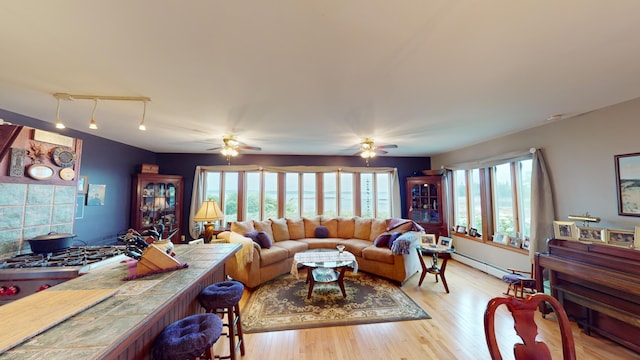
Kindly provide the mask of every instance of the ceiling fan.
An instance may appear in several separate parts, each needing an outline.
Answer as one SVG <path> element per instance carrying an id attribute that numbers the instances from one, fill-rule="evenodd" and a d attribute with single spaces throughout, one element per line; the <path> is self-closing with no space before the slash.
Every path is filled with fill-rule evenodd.
<path id="1" fill-rule="evenodd" d="M 360 152 L 358 153 L 361 157 L 365 159 L 367 166 L 369 165 L 369 160 L 379 154 L 382 155 L 389 153 L 385 149 L 398 148 L 398 146 L 394 144 L 383 145 L 377 146 L 374 144 L 374 140 L 370 138 L 366 138 L 361 141 L 360 146 Z"/>
<path id="2" fill-rule="evenodd" d="M 240 150 L 262 151 L 261 147 L 249 146 L 238 141 L 234 135 L 224 135 L 223 138 L 223 144 L 224 145 L 212 148 L 206 150 L 211 151 L 219 151 L 222 155 L 226 156 L 228 164 L 230 164 L 230 158 L 238 155 Z"/>

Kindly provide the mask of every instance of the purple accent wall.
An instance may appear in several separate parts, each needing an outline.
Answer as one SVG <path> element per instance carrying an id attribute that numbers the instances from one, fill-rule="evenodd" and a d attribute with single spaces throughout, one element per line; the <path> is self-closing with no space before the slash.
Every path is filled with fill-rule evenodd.
<path id="1" fill-rule="evenodd" d="M 84 218 L 75 220 L 74 232 L 78 239 L 91 245 L 110 244 L 115 243 L 117 234 L 125 232 L 130 227 L 130 217 L 132 174 L 138 172 L 138 165 L 144 163 L 156 163 L 156 157 L 155 153 L 112 141 L 93 135 L 69 129 L 56 129 L 53 124 L 0 109 L 0 118 L 11 123 L 53 132 L 83 140 L 82 158 L 80 176 L 88 176 L 89 184 L 106 184 L 105 204 L 101 206 L 84 206 Z"/>
<path id="2" fill-rule="evenodd" d="M 188 215 L 191 199 L 193 179 L 195 172 L 195 167 L 199 165 L 209 166 L 216 165 L 226 165 L 226 159 L 218 153 L 204 154 L 162 153 L 157 154 L 157 160 L 160 165 L 160 173 L 167 174 L 180 175 L 184 176 L 184 185 L 183 218 L 185 219 L 182 231 L 189 238 L 188 223 Z M 358 156 L 315 156 L 293 155 L 275 155 L 243 154 L 232 159 L 232 165 L 292 166 L 302 165 L 311 166 L 345 166 L 360 167 L 365 166 L 364 160 Z M 405 196 L 405 184 L 404 179 L 409 176 L 422 175 L 421 171 L 427 169 L 431 166 L 429 157 L 402 157 L 380 156 L 370 162 L 370 166 L 377 167 L 397 167 L 400 181 L 400 191 L 402 199 L 402 216 L 407 217 L 407 211 Z"/>

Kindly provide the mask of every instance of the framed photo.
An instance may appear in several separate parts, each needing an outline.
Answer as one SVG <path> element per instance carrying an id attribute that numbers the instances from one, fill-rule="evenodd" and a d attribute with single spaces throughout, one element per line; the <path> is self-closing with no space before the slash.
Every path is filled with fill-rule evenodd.
<path id="1" fill-rule="evenodd" d="M 640 249 L 640 226 L 636 226 L 635 228 L 634 237 L 634 248 L 639 249 Z"/>
<path id="2" fill-rule="evenodd" d="M 601 228 L 582 227 L 578 227 L 579 235 L 579 240 L 581 241 L 602 242 L 606 242 L 605 229 Z"/>
<path id="3" fill-rule="evenodd" d="M 429 246 L 434 246 L 434 248 L 437 244 L 436 234 L 421 234 L 420 237 L 421 240 L 421 244 Z"/>
<path id="4" fill-rule="evenodd" d="M 574 222 L 558 221 L 554 221 L 554 237 L 557 239 L 568 240 L 572 240 L 577 241 L 579 236 L 578 228 Z"/>
<path id="5" fill-rule="evenodd" d="M 473 237 L 477 237 L 478 235 L 477 229 L 471 227 L 469 230 L 469 231 L 468 235 Z"/>
<path id="6" fill-rule="evenodd" d="M 466 226 L 458 225 L 456 227 L 456 233 L 466 234 Z"/>
<path id="7" fill-rule="evenodd" d="M 634 238 L 635 234 L 633 230 L 627 230 L 607 229 L 607 243 L 613 245 L 629 247 L 633 247 L 635 242 Z"/>
<path id="8" fill-rule="evenodd" d="M 87 206 L 100 206 L 104 205 L 106 190 L 106 185 L 96 184 L 89 184 L 88 191 L 87 202 Z"/>
<path id="9" fill-rule="evenodd" d="M 496 233 L 493 238 L 493 241 L 497 243 L 504 244 L 508 244 L 508 237 L 506 234 L 500 233 Z"/>
<path id="10" fill-rule="evenodd" d="M 527 236 L 526 236 L 523 241 L 522 244 L 522 248 L 528 250 L 530 249 L 530 238 Z"/>
<path id="11" fill-rule="evenodd" d="M 78 178 L 77 185 L 77 193 L 80 194 L 87 194 L 88 192 L 88 176 L 81 176 Z"/>
<path id="12" fill-rule="evenodd" d="M 83 219 L 84 214 L 85 198 L 86 194 L 77 194 L 76 197 L 76 208 L 75 219 Z"/>
<path id="13" fill-rule="evenodd" d="M 618 211 L 619 215 L 630 216 L 640 216 L 640 153 L 633 153 L 631 154 L 615 155 L 616 186 L 618 198 Z"/>
<path id="14" fill-rule="evenodd" d="M 523 241 L 516 237 L 510 237 L 508 243 L 508 245 L 512 247 L 521 248 L 522 242 Z"/>
<path id="15" fill-rule="evenodd" d="M 449 249 L 452 247 L 452 238 L 448 237 L 440 236 L 439 238 L 438 245 L 440 245 L 442 247 Z"/>

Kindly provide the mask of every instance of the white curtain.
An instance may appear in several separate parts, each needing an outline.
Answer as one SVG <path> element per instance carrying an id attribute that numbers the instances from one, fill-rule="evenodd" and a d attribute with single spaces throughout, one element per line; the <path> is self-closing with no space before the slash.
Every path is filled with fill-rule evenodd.
<path id="1" fill-rule="evenodd" d="M 241 165 L 237 166 L 229 165 L 221 165 L 219 166 L 197 166 L 195 171 L 192 195 L 189 215 L 190 233 L 194 239 L 199 237 L 200 230 L 193 218 L 202 203 L 205 199 L 205 176 L 207 172 L 223 171 L 227 172 L 256 171 L 279 172 L 291 173 L 300 172 L 314 173 L 333 172 L 374 173 L 391 173 L 391 217 L 401 217 L 401 202 L 398 172 L 396 168 L 382 167 L 346 167 L 324 166 L 273 166 Z"/>

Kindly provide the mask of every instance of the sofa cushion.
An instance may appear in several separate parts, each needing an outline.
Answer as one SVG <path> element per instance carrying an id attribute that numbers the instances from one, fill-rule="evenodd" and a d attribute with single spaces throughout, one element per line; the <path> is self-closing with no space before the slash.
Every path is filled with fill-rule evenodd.
<path id="1" fill-rule="evenodd" d="M 390 248 L 389 244 L 391 239 L 391 234 L 386 232 L 377 236 L 373 243 L 377 247 L 385 247 Z"/>
<path id="2" fill-rule="evenodd" d="M 314 231 L 314 237 L 317 238 L 328 238 L 329 236 L 329 231 L 327 228 L 327 227 L 320 225 L 321 226 L 317 226 Z"/>
<path id="3" fill-rule="evenodd" d="M 232 222 L 230 231 L 240 234 L 244 234 L 251 231 L 255 230 L 255 228 L 252 220 L 248 220 L 248 221 L 237 222 Z"/>
<path id="4" fill-rule="evenodd" d="M 314 217 L 310 217 L 312 218 L 304 217 L 303 218 L 304 225 L 305 231 L 305 238 L 312 238 L 314 237 L 315 227 L 320 225 L 320 218 L 321 217 L 318 216 Z"/>
<path id="5" fill-rule="evenodd" d="M 321 248 L 326 249 L 336 249 L 337 244 L 343 239 L 333 238 L 306 238 L 299 241 L 306 243 L 309 249 L 317 249 Z"/>
<path id="6" fill-rule="evenodd" d="M 388 244 L 388 247 L 391 249 L 393 245 L 396 241 L 402 234 L 401 232 L 397 231 L 396 231 L 392 233 L 391 234 Z"/>
<path id="7" fill-rule="evenodd" d="M 259 231 L 257 235 L 257 239 L 262 248 L 266 248 L 267 249 L 272 247 L 273 241 L 272 239 L 267 232 L 263 231 Z"/>
<path id="8" fill-rule="evenodd" d="M 375 261 L 383 263 L 394 264 L 394 255 L 388 247 L 382 247 L 370 246 L 362 250 L 364 251 L 362 252 L 363 258 L 368 260 Z"/>
<path id="9" fill-rule="evenodd" d="M 294 257 L 295 253 L 308 250 L 308 246 L 305 242 L 301 241 L 291 240 L 283 240 L 285 241 L 276 242 L 272 248 L 278 247 L 286 250 L 289 257 Z"/>
<path id="10" fill-rule="evenodd" d="M 355 218 L 337 218 L 338 225 L 338 229 L 337 238 L 348 239 L 354 238 L 355 224 Z"/>
<path id="11" fill-rule="evenodd" d="M 271 225 L 273 233 L 273 239 L 275 242 L 285 240 L 290 240 L 290 236 L 288 227 L 287 220 L 283 218 L 279 219 L 270 219 L 272 223 Z"/>
<path id="12" fill-rule="evenodd" d="M 286 218 L 290 238 L 291 240 L 295 240 L 305 238 L 305 231 L 303 219 L 292 219 Z"/>
<path id="13" fill-rule="evenodd" d="M 386 232 L 387 224 L 385 219 L 372 219 L 371 225 L 371 229 L 369 238 L 372 242 L 373 241 L 381 234 L 385 232 Z"/>
<path id="14" fill-rule="evenodd" d="M 354 217 L 355 224 L 354 233 L 354 238 L 367 240 L 371 240 L 370 238 L 371 228 L 371 224 L 372 218 L 368 218 Z"/>
<path id="15" fill-rule="evenodd" d="M 260 258 L 260 267 L 262 267 L 280 262 L 287 259 L 289 256 L 288 250 L 279 246 L 274 246 L 268 249 L 262 249 L 259 254 Z M 286 242 L 286 240 L 278 243 Z"/>
<path id="16" fill-rule="evenodd" d="M 267 220 L 261 221 L 253 220 L 255 230 L 262 231 L 266 232 L 270 237 L 272 240 L 273 238 L 272 224 L 271 220 Z"/>
<path id="17" fill-rule="evenodd" d="M 372 242 L 368 240 L 357 239 L 348 239 L 344 240 L 344 239 L 338 241 L 338 244 L 345 245 L 345 250 L 353 254 L 357 257 L 362 257 L 362 251 L 373 244 Z"/>
<path id="18" fill-rule="evenodd" d="M 334 238 L 338 237 L 338 219 L 336 218 L 332 218 L 321 216 L 320 226 L 325 226 L 328 230 L 328 237 L 330 237 Z"/>

